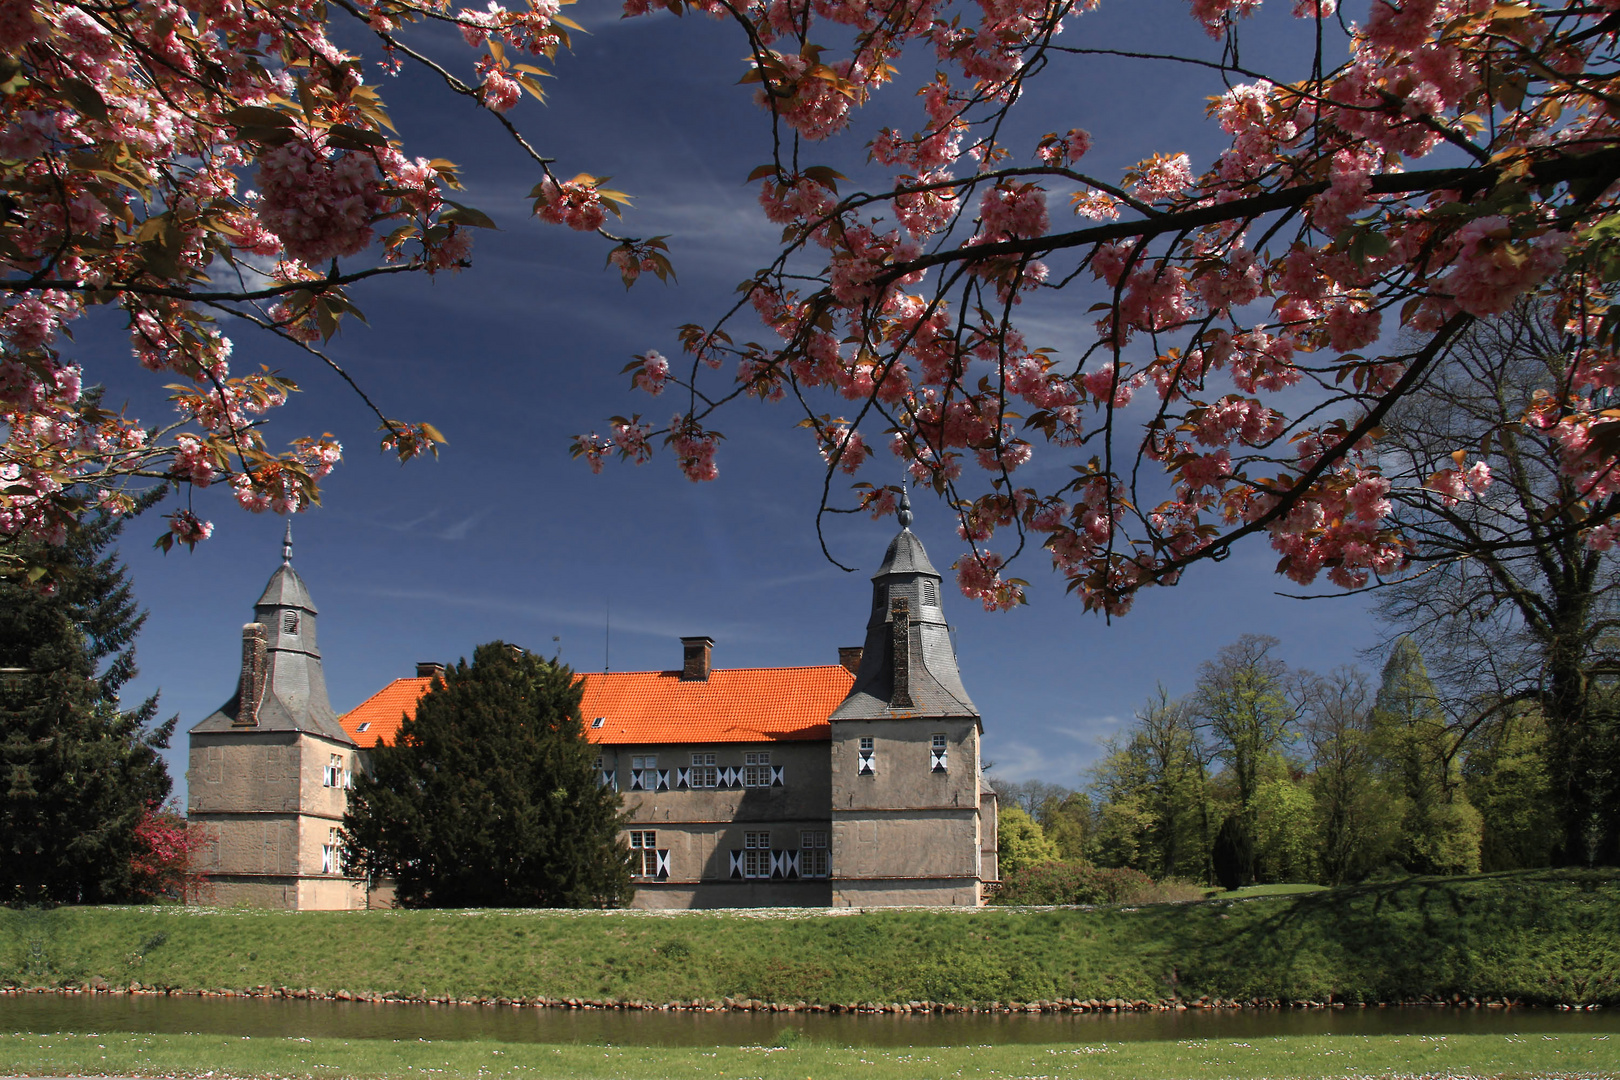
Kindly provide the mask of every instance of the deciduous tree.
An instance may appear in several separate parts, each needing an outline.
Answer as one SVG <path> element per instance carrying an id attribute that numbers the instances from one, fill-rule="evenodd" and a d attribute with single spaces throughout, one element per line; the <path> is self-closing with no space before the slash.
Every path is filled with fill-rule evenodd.
<path id="1" fill-rule="evenodd" d="M 1059 860 L 1060 854 L 1055 844 L 1045 836 L 1040 824 L 1019 806 L 1007 806 L 1000 811 L 997 824 L 998 865 L 1003 875 L 1011 874 L 1026 868 Z"/>
<path id="2" fill-rule="evenodd" d="M 1380 798 L 1370 717 L 1374 694 L 1363 671 L 1341 667 L 1328 675 L 1311 679 L 1306 690 L 1306 706 L 1301 726 L 1312 769 L 1310 783 L 1315 800 L 1316 829 L 1319 840 L 1318 864 L 1323 882 L 1333 885 L 1358 880 L 1385 862 L 1392 830 L 1387 807 Z"/>
<path id="3" fill-rule="evenodd" d="M 1223 821 L 1222 830 L 1240 832 L 1242 842 L 1227 846 L 1231 853 L 1252 858 L 1255 845 L 1255 800 L 1267 768 L 1294 734 L 1300 704 L 1289 696 L 1289 669 L 1272 651 L 1280 642 L 1270 636 L 1249 634 L 1222 648 L 1214 659 L 1201 664 L 1199 682 L 1190 706 L 1197 723 L 1202 725 L 1212 753 L 1223 763 L 1234 787 L 1236 805 L 1228 820 L 1233 822 L 1229 830 Z M 1253 865 L 1239 866 L 1239 875 L 1245 882 L 1253 877 Z"/>
<path id="4" fill-rule="evenodd" d="M 1548 866 L 1560 850 L 1559 820 L 1548 775 L 1545 722 L 1537 709 L 1529 704 L 1504 710 L 1472 735 L 1463 767 L 1464 786 L 1471 803 L 1479 809 L 1482 826 L 1480 859 L 1482 871 L 1491 872 Z"/>
<path id="5" fill-rule="evenodd" d="M 1061 857 L 1068 861 L 1085 861 L 1094 831 L 1092 803 L 1083 792 L 1068 791 L 1061 795 L 1048 795 L 1042 802 L 1036 816 L 1045 834 L 1057 847 Z"/>
<path id="6" fill-rule="evenodd" d="M 1573 862 L 1620 860 L 1620 820 L 1603 810 L 1615 797 L 1602 748 L 1614 739 L 1611 714 L 1595 692 L 1602 640 L 1620 628 L 1620 567 L 1609 526 L 1579 536 L 1578 524 L 1591 503 L 1591 479 L 1567 462 L 1560 429 L 1524 422 L 1540 402 L 1569 393 L 1586 394 L 1597 408 L 1615 405 L 1610 387 L 1584 384 L 1579 358 L 1582 345 L 1548 304 L 1519 303 L 1499 318 L 1480 323 L 1447 348 L 1442 366 L 1389 414 L 1384 442 L 1386 469 L 1412 479 L 1394 497 L 1393 515 L 1416 545 L 1414 570 L 1381 592 L 1380 612 L 1396 632 L 1413 635 L 1434 673 L 1448 721 L 1458 741 L 1528 705 L 1545 717 L 1548 797 L 1559 825 L 1551 857 Z M 1455 467 L 1457 449 L 1466 445 L 1492 484 L 1473 498 L 1423 483 Z"/>
<path id="7" fill-rule="evenodd" d="M 1181 877 L 1204 881 L 1209 875 L 1209 845 L 1212 838 L 1210 800 L 1204 747 L 1188 702 L 1172 700 L 1162 686 L 1137 712 L 1132 725 L 1123 738 L 1107 744 L 1107 756 L 1096 771 L 1095 789 L 1105 805 L 1103 837 L 1106 864 L 1132 866 L 1157 878 Z M 1128 846 L 1112 834 L 1124 829 L 1136 831 Z M 1135 807 L 1135 815 L 1123 815 L 1126 806 Z"/>
<path id="8" fill-rule="evenodd" d="M 1400 837 L 1396 855 L 1401 864 L 1419 873 L 1471 873 L 1479 870 L 1481 825 L 1479 813 L 1468 801 L 1462 782 L 1460 735 L 1448 725 L 1418 649 L 1411 639 L 1403 637 L 1396 642 L 1384 667 L 1371 718 L 1372 738 L 1379 767 L 1387 781 L 1388 814 L 1400 821 Z"/>
<path id="9" fill-rule="evenodd" d="M 343 830 L 345 854 L 351 869 L 395 881 L 399 901 L 408 906 L 600 907 L 620 905 L 631 897 L 628 851 L 619 836 L 620 795 L 599 783 L 595 749 L 586 741 L 579 711 L 582 689 L 570 668 L 498 641 L 476 647 L 471 665 L 465 659 L 436 679 L 392 743 L 379 743 L 352 791 Z"/>

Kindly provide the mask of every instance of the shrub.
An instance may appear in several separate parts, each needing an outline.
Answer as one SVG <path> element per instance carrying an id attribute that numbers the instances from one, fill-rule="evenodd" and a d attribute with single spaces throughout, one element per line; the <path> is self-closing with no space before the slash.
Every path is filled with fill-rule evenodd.
<path id="1" fill-rule="evenodd" d="M 1100 868 L 1073 862 L 1050 861 L 1008 872 L 1004 875 L 1002 887 L 995 897 L 997 904 L 1069 905 L 1074 904 L 1130 904 L 1189 901 L 1201 898 L 1203 890 L 1179 881 L 1154 882 L 1147 874 L 1133 868 Z"/>

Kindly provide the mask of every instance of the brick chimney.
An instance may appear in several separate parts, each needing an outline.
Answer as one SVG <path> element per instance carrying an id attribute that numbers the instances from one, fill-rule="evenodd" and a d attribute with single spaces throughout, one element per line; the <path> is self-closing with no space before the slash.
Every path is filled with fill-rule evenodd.
<path id="1" fill-rule="evenodd" d="M 429 678 L 443 675 L 445 670 L 445 664 L 433 661 L 418 661 L 416 665 L 416 676 Z"/>
<path id="2" fill-rule="evenodd" d="M 714 644 L 713 639 L 706 636 L 681 637 L 683 648 L 683 666 L 680 677 L 684 681 L 708 681 L 711 669 L 711 651 Z"/>
<path id="3" fill-rule="evenodd" d="M 914 703 L 909 691 L 909 656 L 910 624 L 909 601 L 907 597 L 896 597 L 892 606 L 892 679 L 890 708 L 912 708 Z"/>
<path id="4" fill-rule="evenodd" d="M 863 646 L 851 646 L 849 647 L 840 647 L 838 651 L 840 664 L 852 674 L 857 674 L 859 669 L 863 653 Z"/>
<path id="5" fill-rule="evenodd" d="M 263 624 L 255 621 L 243 625 L 242 663 L 238 693 L 238 708 L 232 726 L 250 727 L 258 725 L 258 713 L 265 694 L 267 679 L 267 632 Z"/>

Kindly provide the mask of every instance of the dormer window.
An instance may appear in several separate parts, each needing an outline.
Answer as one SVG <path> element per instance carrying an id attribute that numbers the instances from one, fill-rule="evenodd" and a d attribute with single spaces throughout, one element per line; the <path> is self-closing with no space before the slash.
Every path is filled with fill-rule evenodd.
<path id="1" fill-rule="evenodd" d="M 283 612 L 282 625 L 282 632 L 285 634 L 294 635 L 298 633 L 299 625 L 299 612 L 292 610 L 288 610 Z"/>

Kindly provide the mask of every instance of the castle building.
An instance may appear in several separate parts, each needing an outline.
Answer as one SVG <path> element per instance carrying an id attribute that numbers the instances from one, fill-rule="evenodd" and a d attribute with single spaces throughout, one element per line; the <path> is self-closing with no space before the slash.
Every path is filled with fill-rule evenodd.
<path id="1" fill-rule="evenodd" d="M 840 663 L 807 667 L 714 669 L 709 637 L 683 637 L 682 666 L 668 671 L 584 673 L 581 712 L 587 738 L 598 747 L 599 781 L 622 792 L 629 821 L 624 828 L 637 889 L 633 906 L 643 908 L 792 906 L 978 905 L 997 876 L 996 796 L 983 781 L 980 762 L 981 718 L 962 685 L 942 605 L 943 580 L 912 531 L 909 501 L 902 499 L 899 531 L 876 575 L 864 647 L 839 649 Z M 285 793 L 239 775 L 232 782 L 223 746 L 259 746 L 238 719 L 257 682 L 247 635 L 291 608 L 273 601 L 283 574 L 297 584 L 310 635 L 298 642 L 306 684 L 320 685 L 319 706 L 329 718 L 313 633 L 313 606 L 287 558 L 244 633 L 243 687 L 227 706 L 192 730 L 193 817 L 222 828 L 225 803 L 237 807 Z M 336 731 L 315 725 L 314 693 L 304 694 L 302 719 L 277 727 L 296 732 L 301 777 L 324 752 L 335 763 L 394 739 L 443 666 L 419 663 L 415 677 L 397 679 L 342 717 Z M 242 898 L 287 907 L 356 906 L 359 886 L 323 861 L 330 889 Z M 241 867 L 250 843 L 217 844 L 216 890 L 251 873 Z M 341 818 L 342 784 L 326 800 L 313 796 L 292 815 L 315 837 L 332 807 Z M 229 799 L 196 776 L 211 768 L 239 793 Z M 233 762 L 260 767 L 239 749 Z M 272 663 L 265 685 L 275 687 Z"/>
<path id="2" fill-rule="evenodd" d="M 317 610 L 303 581 L 291 564 L 291 527 L 289 522 L 281 561 L 254 607 L 254 619 L 242 628 L 242 661 L 237 690 L 228 702 L 189 731 L 188 819 L 204 833 L 200 867 L 210 882 L 213 903 L 295 909 L 346 909 L 366 906 L 365 882 L 342 874 L 338 835 L 358 750 L 329 704 L 316 634 Z"/>

